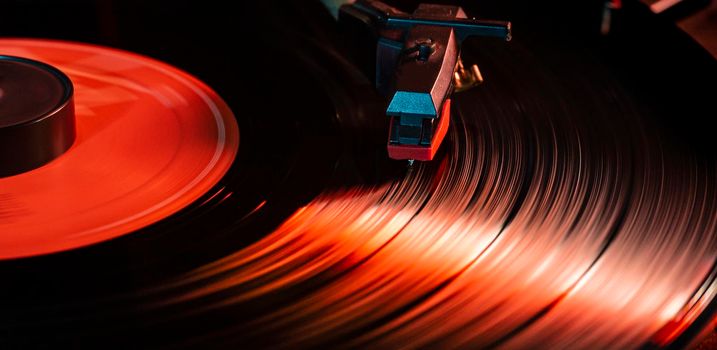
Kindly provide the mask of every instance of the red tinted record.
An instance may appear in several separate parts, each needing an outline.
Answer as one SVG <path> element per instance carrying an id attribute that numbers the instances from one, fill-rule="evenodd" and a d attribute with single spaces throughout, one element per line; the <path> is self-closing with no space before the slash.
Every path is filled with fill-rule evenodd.
<path id="1" fill-rule="evenodd" d="M 169 216 L 196 200 L 218 182 L 230 167 L 237 153 L 239 141 L 238 126 L 230 109 L 215 92 L 192 76 L 168 65 L 139 55 L 113 49 L 74 43 L 39 40 L 0 39 L 0 53 L 32 59 L 52 65 L 70 77 L 74 86 L 77 137 L 71 148 L 63 155 L 42 167 L 16 175 L 0 178 L 0 259 L 4 259 L 52 253 L 97 243 L 130 233 Z"/>

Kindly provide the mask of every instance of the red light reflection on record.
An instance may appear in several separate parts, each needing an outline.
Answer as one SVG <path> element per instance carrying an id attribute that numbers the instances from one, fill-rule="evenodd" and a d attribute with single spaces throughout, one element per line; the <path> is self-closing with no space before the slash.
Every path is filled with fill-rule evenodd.
<path id="1" fill-rule="evenodd" d="M 239 137 L 237 124 L 229 108 L 210 88 L 187 74 L 160 62 L 127 52 L 87 45 L 51 41 L 0 39 L 0 50 L 3 54 L 25 57 L 45 62 L 58 68 L 68 75 L 74 83 L 78 138 L 66 154 L 47 165 L 26 173 L 0 179 L 0 259 L 52 253 L 103 241 L 134 231 L 171 215 L 198 198 L 219 181 L 229 168 L 237 152 Z"/>
<path id="2" fill-rule="evenodd" d="M 636 348 L 645 344 L 668 345 L 714 300 L 715 284 L 711 275 L 717 253 L 714 170 L 699 168 L 686 158 L 676 158 L 642 138 L 590 143 L 584 139 L 592 130 L 546 124 L 533 130 L 538 141 L 526 146 L 526 131 L 482 121 L 480 127 L 462 125 L 459 119 L 442 165 L 418 164 L 402 178 L 383 186 L 354 188 L 325 194 L 298 211 L 263 241 L 203 268 L 159 289 L 173 288 L 177 295 L 154 306 L 201 301 L 194 314 L 300 289 L 306 292 L 287 304 L 275 307 L 250 323 L 251 333 L 281 339 L 281 346 L 318 346 L 325 344 L 378 348 L 420 347 L 435 348 L 569 348 Z M 624 150 L 633 147 L 640 158 L 626 157 Z M 228 332 L 216 339 L 232 339 Z M 557 139 L 571 144 L 559 147 Z"/>

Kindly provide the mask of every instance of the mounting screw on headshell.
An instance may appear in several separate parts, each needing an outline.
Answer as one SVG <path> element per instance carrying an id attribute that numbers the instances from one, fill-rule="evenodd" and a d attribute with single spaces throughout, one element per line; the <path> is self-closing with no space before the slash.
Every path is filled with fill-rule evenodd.
<path id="1" fill-rule="evenodd" d="M 436 44 L 432 38 L 420 38 L 415 41 L 415 48 L 417 52 L 416 59 L 422 61 L 427 61 L 431 54 L 435 52 L 436 48 Z"/>

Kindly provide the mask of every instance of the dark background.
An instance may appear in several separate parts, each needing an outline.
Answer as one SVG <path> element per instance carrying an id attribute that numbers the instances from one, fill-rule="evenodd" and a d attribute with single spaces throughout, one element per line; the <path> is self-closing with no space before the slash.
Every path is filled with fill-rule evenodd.
<path id="1" fill-rule="evenodd" d="M 196 76 L 218 91 L 238 116 L 242 138 L 237 169 L 233 169 L 223 183 L 242 193 L 242 201 L 224 203 L 218 208 L 190 208 L 139 233 L 91 247 L 39 258 L 0 263 L 0 348 L 5 331 L 20 345 L 40 343 L 73 346 L 107 345 L 105 338 L 117 341 L 116 346 L 129 345 L 145 336 L 145 347 L 176 340 L 177 333 L 201 339 L 203 332 L 224 326 L 225 313 L 211 320 L 181 319 L 172 325 L 134 334 L 158 315 L 135 309 L 136 299 L 123 299 L 108 306 L 104 301 L 110 296 L 134 291 L 221 257 L 261 237 L 295 209 L 327 187 L 332 172 L 343 171 L 356 182 L 391 175 L 370 173 L 385 152 L 385 120 L 379 113 L 352 117 L 358 125 L 335 126 L 333 120 L 342 100 L 355 111 L 377 102 L 367 90 L 366 80 L 347 73 L 351 69 L 322 67 L 316 70 L 354 94 L 329 100 L 316 76 L 300 60 L 321 62 L 316 47 L 341 54 L 352 44 L 342 41 L 332 17 L 318 1 L 235 1 L 231 6 L 219 1 L 150 1 L 128 0 L 103 1 L 4 0 L 0 6 L 0 37 L 36 37 L 86 42 L 130 50 L 173 64 Z M 701 11 L 655 16 L 637 1 L 625 1 L 610 36 L 598 34 L 604 1 L 569 1 L 537 2 L 489 0 L 465 2 L 467 12 L 478 17 L 512 20 L 515 38 L 547 60 L 564 51 L 576 51 L 608 66 L 635 104 L 643 107 L 655 123 L 674 133 L 674 142 L 681 142 L 709 161 L 715 157 L 714 128 L 717 66 L 713 57 L 673 25 L 677 21 L 683 24 L 694 16 L 710 17 Z M 365 165 L 338 166 L 345 141 L 370 140 L 352 157 Z M 264 216 L 247 223 L 236 219 L 268 197 L 269 201 Z M 521 57 L 511 57 L 505 64 L 531 65 Z M 412 1 L 395 1 L 409 13 L 416 4 Z M 261 313 L 262 304 L 241 311 Z M 212 232 L 196 242 L 196 232 Z M 692 26 L 705 31 L 704 21 Z"/>

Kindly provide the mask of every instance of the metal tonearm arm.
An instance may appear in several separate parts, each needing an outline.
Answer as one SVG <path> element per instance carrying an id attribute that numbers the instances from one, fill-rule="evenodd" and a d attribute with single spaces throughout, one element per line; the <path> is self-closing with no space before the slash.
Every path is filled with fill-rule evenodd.
<path id="1" fill-rule="evenodd" d="M 352 39 L 370 54 L 357 54 L 359 63 L 368 76 L 372 77 L 379 92 L 388 98 L 386 115 L 390 117 L 390 130 L 388 148 L 390 157 L 400 159 L 431 160 L 444 136 L 450 115 L 450 108 L 444 107 L 454 89 L 464 90 L 483 81 L 477 66 L 465 69 L 460 59 L 460 47 L 464 39 L 473 36 L 489 36 L 511 40 L 511 22 L 484 20 L 468 18 L 462 8 L 457 6 L 422 4 L 411 14 L 404 13 L 379 1 L 359 0 L 354 3 L 340 7 L 339 21 Z"/>

